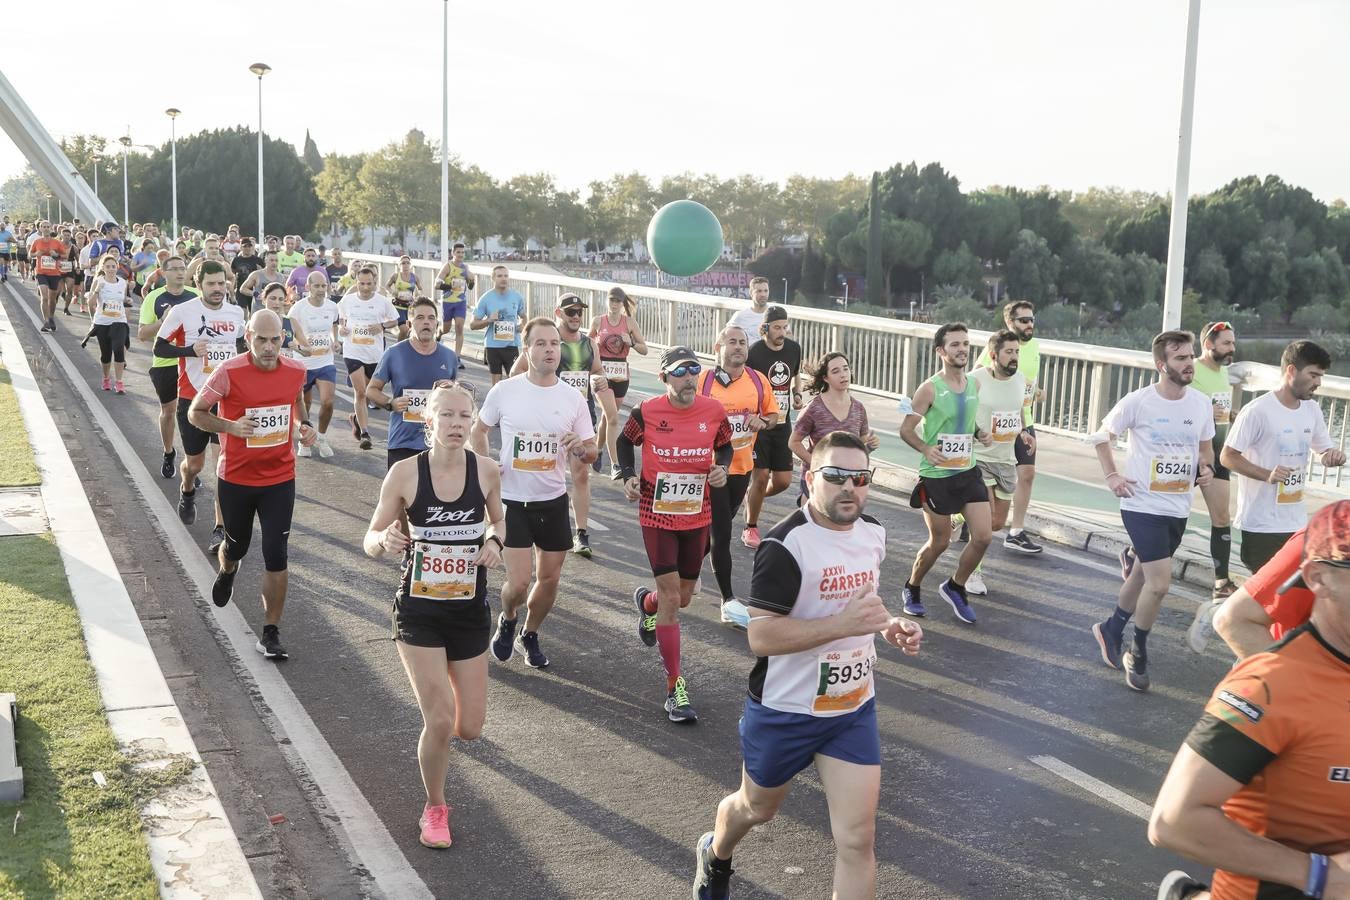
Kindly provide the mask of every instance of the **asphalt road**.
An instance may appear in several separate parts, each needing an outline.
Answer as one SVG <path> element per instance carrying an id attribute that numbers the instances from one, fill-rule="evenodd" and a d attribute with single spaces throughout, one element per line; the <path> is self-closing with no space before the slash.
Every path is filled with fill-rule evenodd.
<path id="1" fill-rule="evenodd" d="M 738 720 L 752 658 L 742 633 L 719 625 L 712 587 L 682 615 L 684 666 L 700 722 L 689 728 L 666 721 L 660 658 L 636 639 L 630 593 L 650 579 L 633 508 L 608 478 L 592 480 L 595 559 L 568 558 L 559 602 L 540 633 L 550 668 L 492 663 L 487 725 L 482 740 L 455 748 L 448 783 L 455 843 L 450 851 L 430 851 L 418 844 L 416 822 L 423 801 L 414 752 L 421 719 L 388 634 L 395 565 L 365 558 L 359 546 L 384 474 L 383 425 L 372 425 L 377 448 L 362 453 L 340 423 L 350 405 L 341 402 L 331 436 L 336 458 L 299 460 L 298 502 L 290 544 L 290 594 L 281 632 L 292 658 L 282 665 L 283 676 L 414 869 L 437 897 L 542 898 L 660 898 L 688 896 L 693 842 L 711 826 L 716 804 L 739 780 Z M 975 601 L 980 624 L 966 627 L 937 604 L 936 586 L 955 562 L 951 551 L 928 582 L 927 640 L 918 659 L 881 649 L 876 672 L 884 763 L 877 833 L 878 896 L 900 898 L 1151 898 L 1161 876 L 1182 861 L 1149 847 L 1140 817 L 1030 760 L 1049 756 L 1145 804 L 1151 803 L 1172 756 L 1229 661 L 1217 648 L 1200 657 L 1182 648 L 1194 600 L 1176 595 L 1166 605 L 1152 639 L 1153 692 L 1135 695 L 1100 661 L 1088 627 L 1109 610 L 1118 582 L 1108 562 L 1062 547 L 1030 559 L 995 545 L 985 569 L 992 596 Z M 147 512 L 51 357 L 53 338 L 39 335 L 9 293 L 0 292 L 99 508 L 116 534 L 114 552 L 265 893 L 271 896 L 356 896 L 373 888 L 328 828 L 334 822 L 312 784 L 294 776 L 220 650 L 214 609 L 199 598 L 151 528 Z M 809 772 L 798 779 L 777 821 L 752 833 L 736 853 L 736 897 L 828 897 L 834 857 L 821 783 Z M 138 344 L 128 366 L 127 396 L 97 393 L 166 496 L 176 499 L 176 482 L 160 480 L 155 398 L 145 373 L 150 354 Z M 874 492 L 868 507 L 889 529 L 882 595 L 898 613 L 900 586 L 923 535 L 922 518 L 894 497 Z M 97 389 L 97 353 L 77 347 L 87 323 L 59 315 L 55 342 Z M 257 542 L 235 586 L 235 597 L 251 627 L 261 629 Z M 192 534 L 203 548 L 212 526 L 208 476 Z M 735 542 L 736 586 L 747 587 L 752 554 Z M 791 509 L 782 497 L 771 500 L 761 521 L 771 524 Z M 281 810 L 290 820 L 284 828 L 266 825 L 266 814 Z M 481 385 L 487 374 L 475 359 L 467 375 Z M 489 581 L 494 609 L 502 577 L 499 571 Z"/>

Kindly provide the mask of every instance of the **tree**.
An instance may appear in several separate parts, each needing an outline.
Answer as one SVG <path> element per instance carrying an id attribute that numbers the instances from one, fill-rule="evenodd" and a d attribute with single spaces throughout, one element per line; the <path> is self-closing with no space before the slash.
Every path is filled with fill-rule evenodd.
<path id="1" fill-rule="evenodd" d="M 861 204 L 867 196 L 868 183 L 860 177 L 850 174 L 838 180 L 825 179 L 796 175 L 789 177 L 782 191 L 782 200 L 785 230 L 789 233 L 800 234 L 810 239 L 820 240 L 825 232 L 827 222 L 837 211 Z"/>
<path id="2" fill-rule="evenodd" d="M 868 282 L 867 303 L 889 306 L 892 278 L 896 269 L 917 269 L 922 266 L 931 247 L 932 239 L 927 226 L 911 220 L 899 219 L 887 213 L 879 212 L 875 222 L 875 237 L 871 218 L 850 236 L 840 242 L 841 259 L 847 265 L 854 267 L 866 266 Z M 885 302 L 878 303 L 872 299 L 871 282 L 879 276 L 874 274 L 874 259 L 879 262 Z"/>
<path id="3" fill-rule="evenodd" d="M 305 162 L 309 167 L 312 173 L 316 175 L 320 173 L 324 166 L 324 160 L 307 128 L 303 150 L 303 158 Z"/>
<path id="4" fill-rule="evenodd" d="M 1124 220 L 1137 215 L 1163 200 L 1159 195 L 1139 190 L 1128 191 L 1117 187 L 1093 188 L 1083 192 L 1065 194 L 1062 212 L 1078 235 L 1101 241 L 1105 236 L 1108 224 L 1112 219 Z"/>
<path id="5" fill-rule="evenodd" d="M 1095 239 L 1078 236 L 1073 239 L 1063 257 L 1058 285 L 1060 292 L 1073 304 L 1083 303 L 1100 312 L 1113 312 L 1117 307 L 1121 273 L 1121 259 Z"/>
<path id="6" fill-rule="evenodd" d="M 590 184 L 590 194 L 586 203 L 589 223 L 589 234 L 602 247 L 617 243 L 627 248 L 645 237 L 647 225 L 655 211 L 654 190 L 647 177 L 637 172 L 617 174 L 605 182 L 595 181 Z"/>
<path id="7" fill-rule="evenodd" d="M 1151 327 L 1161 320 L 1161 307 L 1165 278 L 1165 265 L 1150 256 L 1138 252 L 1125 254 L 1121 259 L 1121 271 L 1119 296 L 1119 306 L 1128 318 L 1129 313 L 1147 307 L 1155 307 L 1160 311 L 1150 319 Z"/>
<path id="8" fill-rule="evenodd" d="M 941 285 L 954 285 L 972 296 L 982 296 L 984 292 L 984 267 L 980 260 L 964 241 L 954 250 L 945 250 L 938 254 L 933 263 L 932 270 L 932 282 Z"/>
<path id="9" fill-rule="evenodd" d="M 1185 274 L 1186 285 L 1196 291 L 1206 299 L 1228 302 L 1230 296 L 1231 278 L 1224 256 L 1217 247 L 1210 245 L 1199 252 L 1192 263 L 1188 264 Z"/>
<path id="10" fill-rule="evenodd" d="M 31 219 L 45 214 L 45 199 L 50 193 L 46 185 L 30 166 L 26 165 L 21 173 L 6 180 L 0 187 L 0 207 L 13 217 Z"/>
<path id="11" fill-rule="evenodd" d="M 314 188 L 321 205 L 319 221 L 329 234 L 335 235 L 344 228 L 360 233 L 368 223 L 364 216 L 367 205 L 362 195 L 363 189 L 360 179 L 360 174 L 366 160 L 365 154 L 349 155 L 329 154 L 314 181 Z"/>
<path id="12" fill-rule="evenodd" d="M 366 158 L 359 172 L 359 181 L 363 185 L 361 219 L 368 224 L 386 227 L 393 231 L 399 244 L 405 245 L 409 230 L 426 230 L 439 221 L 439 169 L 433 155 L 433 149 L 419 129 L 409 130 L 401 142 L 391 143 Z"/>
<path id="13" fill-rule="evenodd" d="M 871 180 L 868 205 L 867 230 L 861 260 L 857 252 L 859 243 L 858 236 L 861 227 L 853 232 L 851 237 L 840 241 L 838 248 L 842 259 L 853 268 L 866 267 L 866 303 L 875 306 L 889 305 L 888 293 L 883 304 L 883 270 L 881 226 L 880 175 L 875 171 Z"/>
<path id="14" fill-rule="evenodd" d="M 966 208 L 966 198 L 960 190 L 959 181 L 936 162 L 929 163 L 920 170 L 914 161 L 906 165 L 894 165 L 882 175 L 879 187 L 881 205 L 884 211 L 899 219 L 912 219 L 926 226 L 933 246 L 940 250 L 956 248 L 962 239 Z"/>
<path id="15" fill-rule="evenodd" d="M 1283 318 L 1287 321 L 1292 309 L 1288 304 L 1289 273 L 1290 265 L 1286 247 L 1272 237 L 1265 237 L 1242 248 L 1237 269 L 1240 286 L 1239 301 L 1248 307 L 1256 307 L 1265 302 L 1272 301 L 1280 303 L 1283 310 Z"/>
<path id="16" fill-rule="evenodd" d="M 1009 254 L 1005 268 L 1008 289 L 1012 297 L 1030 300 L 1038 304 L 1048 304 L 1057 300 L 1057 282 L 1060 272 L 1060 260 L 1050 250 L 1047 240 L 1028 228 L 1024 228 L 1018 234 L 1017 244 Z"/>
<path id="17" fill-rule="evenodd" d="M 1021 211 L 1016 201 L 1001 190 L 975 192 L 970 196 L 967 207 L 965 230 L 973 250 L 982 259 L 1000 261 L 1006 260 L 1017 242 L 1018 233 L 1021 229 Z"/>
<path id="18" fill-rule="evenodd" d="M 1051 253 L 1057 255 L 1064 252 L 1074 235 L 1073 227 L 1062 212 L 1062 201 L 1060 195 L 1043 187 L 1033 191 L 1025 191 L 1015 188 L 1007 188 L 1007 193 L 1018 205 L 1022 229 L 1029 229 L 1044 239 Z"/>

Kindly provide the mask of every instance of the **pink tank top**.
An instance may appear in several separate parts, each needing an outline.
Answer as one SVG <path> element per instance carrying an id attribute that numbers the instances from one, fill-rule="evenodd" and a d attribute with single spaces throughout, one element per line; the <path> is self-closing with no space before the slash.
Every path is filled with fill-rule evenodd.
<path id="1" fill-rule="evenodd" d="M 600 355 L 604 359 L 612 359 L 621 360 L 627 358 L 630 347 L 624 340 L 624 336 L 628 333 L 629 328 L 628 317 L 624 314 L 617 325 L 610 324 L 609 316 L 605 315 L 598 320 L 595 339 Z"/>

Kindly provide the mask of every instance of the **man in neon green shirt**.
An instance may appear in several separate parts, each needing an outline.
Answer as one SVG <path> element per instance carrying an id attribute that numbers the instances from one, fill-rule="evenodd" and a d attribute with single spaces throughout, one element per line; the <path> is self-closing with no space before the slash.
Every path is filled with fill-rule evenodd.
<path id="1" fill-rule="evenodd" d="M 291 271 L 304 263 L 304 255 L 299 249 L 300 240 L 298 236 L 286 235 L 284 239 L 285 250 L 278 253 L 278 269 L 283 277 L 289 276 Z"/>
<path id="2" fill-rule="evenodd" d="M 1228 367 L 1234 359 L 1236 347 L 1235 333 L 1230 322 L 1214 322 L 1206 325 L 1200 335 L 1202 354 L 1197 360 L 1192 386 L 1210 399 L 1214 415 L 1215 435 L 1213 439 L 1216 461 L 1214 479 L 1202 489 L 1212 525 L 1210 547 L 1215 570 L 1214 602 L 1221 602 L 1237 589 L 1229 576 L 1230 544 L 1230 517 L 1229 470 L 1217 462 L 1227 436 L 1232 416 L 1233 385 L 1230 380 Z"/>
<path id="3" fill-rule="evenodd" d="M 165 280 L 165 285 L 148 293 L 141 305 L 137 338 L 143 342 L 154 342 L 161 320 L 169 308 L 198 296 L 198 292 L 186 287 L 186 260 L 172 255 L 161 266 L 160 270 Z M 176 474 L 174 442 L 176 419 L 179 368 L 177 359 L 153 356 L 149 374 L 160 404 L 159 421 L 163 450 L 161 473 L 164 478 L 172 478 Z"/>

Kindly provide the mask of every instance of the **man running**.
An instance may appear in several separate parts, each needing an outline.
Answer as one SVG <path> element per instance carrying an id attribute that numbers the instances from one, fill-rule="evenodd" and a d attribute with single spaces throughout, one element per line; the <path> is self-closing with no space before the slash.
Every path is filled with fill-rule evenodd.
<path id="1" fill-rule="evenodd" d="M 1177 870 L 1168 874 L 1156 895 L 1162 900 L 1237 900 L 1241 898 L 1350 898 L 1350 716 L 1345 708 L 1350 686 L 1350 500 L 1319 509 L 1307 525 L 1298 577 L 1314 595 L 1310 620 L 1267 651 L 1243 658 L 1216 688 L 1203 713 L 1178 752 L 1154 804 L 1148 832 L 1151 843 L 1216 868 L 1212 888 Z"/>
<path id="2" fill-rule="evenodd" d="M 746 332 L 739 326 L 728 324 L 721 332 L 716 343 L 720 364 L 714 369 L 703 370 L 700 375 L 698 394 L 721 401 L 731 425 L 733 454 L 726 484 L 711 490 L 712 523 L 710 545 L 713 571 L 720 591 L 720 621 L 742 628 L 748 627 L 749 609 L 735 595 L 732 584 L 731 535 L 740 506 L 748 489 L 757 434 L 776 423 L 780 411 L 774 394 L 765 375 L 746 366 L 749 348 Z"/>
<path id="3" fill-rule="evenodd" d="M 1124 396 L 1107 415 L 1099 432 L 1091 435 L 1107 486 L 1120 500 L 1120 515 L 1138 559 L 1119 591 L 1113 616 L 1091 627 L 1106 666 L 1123 669 L 1128 688 L 1145 692 L 1149 687 L 1147 639 L 1171 584 L 1172 558 L 1183 540 L 1195 484 L 1202 487 L 1212 481 L 1214 425 L 1211 400 L 1190 386 L 1194 373 L 1194 335 L 1184 331 L 1166 331 L 1155 337 L 1151 345 L 1159 380 Z M 1113 441 L 1129 433 L 1126 464 L 1123 472 L 1116 464 Z M 1136 617 L 1131 648 L 1122 654 L 1124 629 L 1131 616 Z"/>
<path id="4" fill-rule="evenodd" d="M 560 330 L 551 319 L 535 318 L 524 329 L 528 372 L 493 384 L 473 425 L 471 445 L 478 456 L 487 457 L 488 431 L 494 427 L 501 427 L 502 496 L 506 507 L 506 581 L 502 589 L 502 609 L 490 649 L 501 663 L 511 659 L 514 643 L 532 668 L 545 668 L 549 661 L 540 648 L 538 630 L 555 602 L 563 562 L 572 546 L 563 460 L 571 455 L 588 465 L 598 455 L 594 431 L 584 398 L 556 375 L 562 354 Z M 524 604 L 527 614 L 519 636 L 515 638 L 518 609 Z M 532 569 L 536 580 L 530 588 Z"/>
<path id="5" fill-rule="evenodd" d="M 874 830 L 880 787 L 880 742 L 874 697 L 875 635 L 910 655 L 918 654 L 924 633 L 917 623 L 890 616 L 876 590 L 887 544 L 884 528 L 864 511 L 873 471 L 863 439 L 845 432 L 833 432 L 815 444 L 806 477 L 810 483 L 810 500 L 768 532 L 755 556 L 749 599 L 755 612 L 748 629 L 749 648 L 757 655 L 739 728 L 744 762 L 740 788 L 719 803 L 714 830 L 703 834 L 696 846 L 695 900 L 724 900 L 730 896 L 732 851 L 754 826 L 769 822 L 778 811 L 795 776 L 814 762 L 827 800 L 836 851 L 834 898 L 872 898 L 875 894 Z"/>
<path id="6" fill-rule="evenodd" d="M 269 250 L 263 254 L 263 267 L 253 270 L 237 288 L 237 294 L 242 298 L 247 298 L 247 303 L 240 302 L 241 308 L 247 308 L 249 304 L 261 307 L 260 299 L 264 290 L 272 284 L 285 284 L 285 277 L 278 267 L 278 254 L 274 251 Z"/>
<path id="7" fill-rule="evenodd" d="M 0 283 L 7 282 L 9 275 L 9 268 L 14 259 L 15 253 L 16 238 L 7 220 L 0 227 Z"/>
<path id="8" fill-rule="evenodd" d="M 1222 453 L 1222 462 L 1238 476 L 1236 522 L 1241 534 L 1241 559 L 1250 571 L 1257 572 L 1308 520 L 1304 499 L 1310 451 L 1326 469 L 1343 465 L 1347 455 L 1332 444 L 1321 407 L 1314 398 L 1332 361 L 1328 351 L 1308 340 L 1295 340 L 1286 347 L 1281 358 L 1281 386 L 1243 406 L 1235 420 Z"/>
<path id="9" fill-rule="evenodd" d="M 525 321 L 525 303 L 521 295 L 509 287 L 510 275 L 506 266 L 498 265 L 492 271 L 493 289 L 480 297 L 469 327 L 475 330 L 487 329 L 484 339 L 485 361 L 489 367 L 492 383 L 496 384 L 510 373 L 519 354 L 521 329 Z"/>
<path id="10" fill-rule="evenodd" d="M 44 322 L 39 331 L 53 334 L 57 329 L 54 316 L 58 296 L 62 289 L 63 275 L 61 263 L 69 258 L 70 247 L 54 236 L 54 230 L 49 222 L 41 221 L 38 230 L 39 237 L 30 244 L 28 253 L 33 265 L 39 287 L 41 316 Z"/>
<path id="11" fill-rule="evenodd" d="M 318 256 L 317 248 L 307 247 L 303 252 L 303 262 L 289 273 L 286 280 L 287 294 L 293 298 L 300 298 L 306 295 L 309 276 L 316 273 L 323 276 L 326 290 L 327 272 Z"/>
<path id="12" fill-rule="evenodd" d="M 172 478 L 176 470 L 174 441 L 178 400 L 179 363 L 176 358 L 153 356 L 149 371 L 149 376 L 160 405 L 158 417 L 163 453 L 160 472 L 165 479 Z M 186 261 L 176 257 L 170 257 L 161 266 L 165 279 L 165 285 L 149 293 L 141 303 L 137 339 L 142 342 L 154 342 L 161 321 L 168 310 L 188 300 L 197 298 L 199 294 L 186 286 Z"/>
<path id="13" fill-rule="evenodd" d="M 746 501 L 746 526 L 741 536 L 742 544 L 754 550 L 760 543 L 758 519 L 766 497 L 777 495 L 792 485 L 793 454 L 789 446 L 792 428 L 792 411 L 803 409 L 803 401 L 799 377 L 802 355 L 800 344 L 787 336 L 789 328 L 787 311 L 781 305 L 769 306 L 760 329 L 761 338 L 751 344 L 747 357 L 747 368 L 766 375 L 780 412 L 777 422 L 758 433 L 753 448 L 753 468 Z"/>
<path id="14" fill-rule="evenodd" d="M 473 289 L 475 282 L 465 260 L 466 246 L 461 242 L 454 242 L 450 256 L 438 274 L 437 279 L 442 295 L 442 336 L 453 326 L 455 332 L 454 351 L 463 367 L 463 352 L 464 329 L 467 310 L 468 291 Z"/>
<path id="15" fill-rule="evenodd" d="M 357 291 L 345 296 L 339 304 L 339 333 L 342 338 L 344 362 L 354 395 L 354 412 L 347 417 L 352 433 L 362 450 L 369 450 L 373 445 L 368 429 L 368 410 L 366 393 L 369 379 L 374 373 L 385 348 L 385 331 L 398 325 L 399 315 L 389 298 L 376 292 L 376 271 L 367 265 L 358 271 L 356 279 Z"/>
<path id="16" fill-rule="evenodd" d="M 194 427 L 209 434 L 225 434 L 218 462 L 217 493 L 225 530 L 225 540 L 218 552 L 219 569 L 212 590 L 213 603 L 220 608 L 230 603 L 234 579 L 251 543 L 255 516 L 259 523 L 265 568 L 261 591 L 265 625 L 255 648 L 268 659 L 288 659 L 288 653 L 280 641 L 279 629 L 288 587 L 287 549 L 295 498 L 295 439 L 310 447 L 318 436 L 304 416 L 301 390 L 307 376 L 303 364 L 281 356 L 283 326 L 281 318 L 266 308 L 253 314 L 246 327 L 248 353 L 233 357 L 214 369 L 190 406 L 188 417 Z"/>
<path id="17" fill-rule="evenodd" d="M 327 296 L 328 282 L 316 272 L 308 276 L 306 298 L 293 304 L 287 316 L 294 335 L 294 342 L 306 370 L 306 379 L 302 389 L 306 418 L 312 418 L 312 394 L 317 387 L 319 398 L 318 432 L 315 446 L 321 458 L 332 458 L 334 452 L 326 436 L 332 418 L 337 375 L 333 351 L 338 339 L 339 306 Z M 298 456 L 309 457 L 315 450 L 302 445 L 297 451 Z"/>
<path id="18" fill-rule="evenodd" d="M 904 610 L 912 616 L 927 615 L 921 596 L 922 581 L 950 544 L 952 528 L 951 516 L 961 512 L 969 529 L 969 539 L 953 573 L 937 590 L 961 622 L 975 624 L 977 616 L 969 601 L 966 586 L 992 540 L 989 494 L 974 458 L 974 442 L 991 443 L 991 436 L 977 426 L 979 382 L 966 374 L 970 346 L 967 326 L 950 322 L 936 329 L 933 345 L 942 368 L 915 391 L 911 409 L 900 426 L 900 438 L 920 454 L 919 479 L 911 495 L 910 507 L 922 508 L 929 537 L 916 556 L 903 590 Z"/>
<path id="19" fill-rule="evenodd" d="M 278 253 L 278 268 L 283 278 L 288 277 L 291 271 L 304 262 L 304 257 L 299 248 L 300 239 L 293 235 L 285 235 L 283 242 L 285 248 Z"/>
<path id="20" fill-rule="evenodd" d="M 634 408 L 617 440 L 616 449 L 627 500 L 639 502 L 639 520 L 656 590 L 639 587 L 633 594 L 638 611 L 638 636 L 647 647 L 658 646 L 666 676 L 667 695 L 664 708 L 670 722 L 692 723 L 697 721 L 680 665 L 681 635 L 677 612 L 690 604 L 708 544 L 711 512 L 709 487 L 722 487 L 732 457 L 731 430 L 723 405 L 711 398 L 697 395 L 697 382 L 701 367 L 695 354 L 686 347 L 672 347 L 662 355 L 660 377 L 667 387 L 664 395 L 648 399 Z M 642 446 L 643 462 L 641 477 L 636 476 L 636 446 Z"/>
<path id="21" fill-rule="evenodd" d="M 331 249 L 330 254 L 331 262 L 324 266 L 329 286 L 328 290 L 330 298 L 337 302 L 345 292 L 339 287 L 348 274 L 349 268 L 340 249 L 335 247 Z"/>
<path id="22" fill-rule="evenodd" d="M 265 260 L 257 254 L 254 240 L 250 237 L 245 237 L 240 240 L 238 253 L 232 258 L 230 264 L 236 286 L 236 303 L 246 311 L 251 309 L 253 301 L 252 285 L 247 291 L 244 286 L 252 274 L 265 266 Z"/>
<path id="23" fill-rule="evenodd" d="M 759 336 L 767 314 L 767 305 L 770 291 L 768 278 L 761 276 L 756 276 L 750 279 L 748 292 L 751 306 L 737 311 L 729 318 L 728 325 L 738 326 L 748 335 Z"/>
<path id="24" fill-rule="evenodd" d="M 1192 386 L 1211 400 L 1215 432 L 1212 442 L 1216 458 L 1214 479 L 1202 490 L 1211 524 L 1210 553 L 1215 572 L 1212 602 L 1220 603 L 1237 589 L 1230 577 L 1229 566 L 1231 557 L 1230 472 L 1221 462 L 1222 451 L 1232 417 L 1233 386 L 1228 369 L 1234 358 L 1236 347 L 1235 332 L 1229 322 L 1213 322 L 1206 325 L 1199 336 L 1202 352 L 1196 363 Z"/>
<path id="25" fill-rule="evenodd" d="M 456 380 L 459 360 L 453 351 L 439 343 L 439 310 L 436 302 L 426 297 L 419 297 L 411 305 L 409 322 L 411 336 L 386 350 L 370 380 L 366 395 L 376 406 L 390 411 L 387 446 L 387 467 L 426 450 L 426 404 L 434 388 Z"/>

